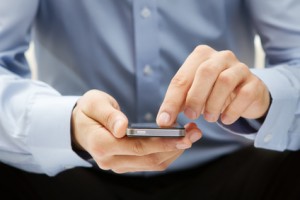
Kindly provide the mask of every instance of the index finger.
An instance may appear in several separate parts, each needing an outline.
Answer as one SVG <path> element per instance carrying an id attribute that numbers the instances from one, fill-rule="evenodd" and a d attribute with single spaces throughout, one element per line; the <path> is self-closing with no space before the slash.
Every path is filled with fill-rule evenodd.
<path id="1" fill-rule="evenodd" d="M 215 50 L 205 45 L 200 45 L 195 48 L 193 52 L 189 55 L 181 67 L 172 79 L 168 88 L 164 99 L 158 113 L 156 121 L 158 125 L 163 126 L 171 126 L 176 120 L 177 116 L 181 111 L 186 99 L 187 93 L 193 82 L 196 71 L 200 64 L 207 60 L 215 51 Z"/>

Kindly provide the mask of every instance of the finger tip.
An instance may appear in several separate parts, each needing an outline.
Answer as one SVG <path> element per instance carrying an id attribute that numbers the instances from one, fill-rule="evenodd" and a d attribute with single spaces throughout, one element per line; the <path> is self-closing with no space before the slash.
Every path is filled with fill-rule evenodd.
<path id="1" fill-rule="evenodd" d="M 192 143 L 194 143 L 202 138 L 202 132 L 198 129 L 194 129 L 190 131 L 189 134 L 189 141 Z"/>
<path id="2" fill-rule="evenodd" d="M 157 117 L 156 121 L 159 126 L 170 126 L 171 124 L 171 117 L 169 113 L 164 111 L 164 112 L 159 113 Z"/>
<path id="3" fill-rule="evenodd" d="M 120 138 L 124 137 L 126 134 L 126 130 L 128 126 L 128 120 L 126 119 L 119 119 L 115 122 L 114 129 L 113 133 L 115 137 Z"/>
<path id="4" fill-rule="evenodd" d="M 193 129 L 198 129 L 200 132 L 200 130 L 195 122 L 190 122 L 186 124 L 185 123 L 184 128 L 187 130 L 185 131 L 189 131 Z"/>
<path id="5" fill-rule="evenodd" d="M 221 122 L 226 125 L 230 125 L 235 121 L 233 120 L 226 115 L 222 115 L 221 118 Z"/>

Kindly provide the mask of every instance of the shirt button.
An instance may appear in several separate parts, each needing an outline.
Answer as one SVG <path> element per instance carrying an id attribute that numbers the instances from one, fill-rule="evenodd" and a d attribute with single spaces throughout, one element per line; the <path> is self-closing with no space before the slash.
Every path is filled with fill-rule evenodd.
<path id="1" fill-rule="evenodd" d="M 64 168 L 67 169 L 71 169 L 73 167 L 70 165 L 65 165 Z"/>
<path id="2" fill-rule="evenodd" d="M 143 70 L 144 75 L 147 76 L 151 75 L 153 72 L 152 67 L 149 65 L 145 65 L 144 69 Z"/>
<path id="3" fill-rule="evenodd" d="M 148 7 L 144 7 L 141 11 L 141 15 L 143 18 L 147 18 L 151 16 L 151 11 Z"/>
<path id="4" fill-rule="evenodd" d="M 151 113 L 147 113 L 144 115 L 144 119 L 148 122 L 154 121 L 153 120 L 153 115 Z"/>
<path id="5" fill-rule="evenodd" d="M 266 136 L 265 134 L 264 141 L 266 143 L 270 142 L 272 138 L 272 134 L 267 134 Z"/>

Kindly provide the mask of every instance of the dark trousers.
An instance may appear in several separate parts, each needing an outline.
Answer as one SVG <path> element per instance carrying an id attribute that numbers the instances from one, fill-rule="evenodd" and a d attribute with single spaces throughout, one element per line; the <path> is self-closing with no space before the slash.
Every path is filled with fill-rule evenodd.
<path id="1" fill-rule="evenodd" d="M 273 151 L 268 151 L 260 149 L 246 148 L 235 153 L 222 157 L 204 165 L 190 170 L 152 177 L 126 177 L 101 171 L 95 168 L 77 168 L 68 170 L 61 173 L 54 177 L 49 177 L 45 175 L 41 175 L 24 172 L 17 169 L 0 164 L 0 199 L 6 196 L 10 199 L 60 199 L 64 200 L 69 199 L 102 199 L 106 200 L 115 199 L 121 200 L 126 199 L 130 200 L 139 199 L 143 200 L 152 199 L 158 200 L 163 199 L 169 199 L 173 200 L 180 199 L 210 199 L 240 199 L 245 200 L 272 199 L 300 199 L 300 151 L 296 152 L 285 152 L 281 153 Z"/>

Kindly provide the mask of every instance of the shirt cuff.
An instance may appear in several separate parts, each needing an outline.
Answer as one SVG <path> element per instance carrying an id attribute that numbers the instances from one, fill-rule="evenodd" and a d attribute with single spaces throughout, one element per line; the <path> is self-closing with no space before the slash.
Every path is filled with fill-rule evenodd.
<path id="1" fill-rule="evenodd" d="M 38 96 L 33 103 L 30 115 L 32 120 L 29 126 L 29 132 L 28 145 L 30 146 L 32 155 L 40 165 L 44 172 L 50 176 L 53 176 L 60 172 L 77 166 L 89 167 L 92 165 L 84 160 L 72 150 L 70 131 L 70 121 L 73 108 L 79 98 L 74 96 Z"/>
<path id="2" fill-rule="evenodd" d="M 284 68 L 288 66 L 278 66 L 273 68 L 261 69 L 252 69 L 252 72 L 264 82 L 269 90 L 272 97 L 272 103 L 270 107 L 269 111 L 265 120 L 258 132 L 256 136 L 254 146 L 273 150 L 282 151 L 288 149 L 294 149 L 290 145 L 288 148 L 289 140 L 289 135 L 288 133 L 293 121 L 295 111 L 297 107 L 298 98 L 298 94 L 297 89 L 293 87 L 292 83 L 288 78 L 290 72 Z"/>

